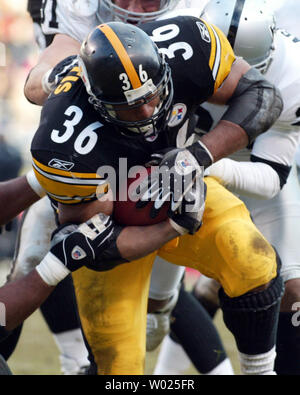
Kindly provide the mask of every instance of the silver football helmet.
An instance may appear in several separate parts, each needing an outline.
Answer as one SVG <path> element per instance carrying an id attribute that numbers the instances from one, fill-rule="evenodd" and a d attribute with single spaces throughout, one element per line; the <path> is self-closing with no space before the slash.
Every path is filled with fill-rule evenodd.
<path id="1" fill-rule="evenodd" d="M 201 17 L 208 22 L 213 24 L 220 28 L 227 37 L 236 55 L 242 57 L 252 66 L 256 68 L 262 73 L 266 72 L 272 60 L 272 55 L 274 48 L 274 42 L 275 18 L 269 6 L 265 0 L 211 0 L 204 8 Z"/>
<path id="2" fill-rule="evenodd" d="M 99 18 L 102 22 L 115 21 L 121 21 L 129 23 L 138 24 L 155 20 L 163 14 L 175 8 L 179 1 L 180 0 L 144 0 L 145 4 L 145 8 L 147 11 L 147 2 L 149 5 L 149 10 L 153 3 L 157 2 L 157 10 L 149 12 L 135 12 L 127 9 L 130 4 L 130 0 L 124 0 L 121 7 L 117 5 L 115 0 L 100 0 L 99 13 Z"/>

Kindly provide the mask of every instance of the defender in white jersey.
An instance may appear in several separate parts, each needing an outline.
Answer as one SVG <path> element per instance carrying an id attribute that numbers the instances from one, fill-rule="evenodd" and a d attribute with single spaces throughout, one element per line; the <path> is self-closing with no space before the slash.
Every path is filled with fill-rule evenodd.
<path id="1" fill-rule="evenodd" d="M 299 23 L 300 7 L 300 2 L 297 0 L 270 0 L 270 6 L 274 11 L 276 19 L 277 27 L 285 30 L 294 36 L 300 39 L 300 27 Z M 300 143 L 295 156 L 295 160 L 297 167 L 298 178 L 300 182 Z"/>
<path id="2" fill-rule="evenodd" d="M 280 90 L 284 101 L 284 109 L 278 120 L 267 133 L 258 137 L 252 147 L 241 151 L 212 165 L 208 171 L 210 175 L 222 180 L 225 186 L 244 200 L 257 226 L 277 250 L 282 260 L 282 273 L 286 289 L 282 303 L 278 329 L 276 370 L 278 374 L 300 374 L 300 366 L 299 327 L 293 326 L 292 321 L 300 296 L 300 262 L 298 242 L 298 234 L 300 230 L 300 190 L 295 169 L 294 159 L 299 139 L 300 117 L 300 74 L 300 40 L 283 30 L 274 30 L 274 38 L 268 30 L 263 31 L 265 25 L 260 22 L 258 15 L 260 8 L 255 9 L 255 5 L 252 1 L 213 0 L 205 7 L 201 17 L 220 27 L 231 41 L 235 51 L 238 55 L 244 56 L 249 63 L 260 68 L 266 78 L 273 82 Z M 218 287 L 214 286 L 211 280 L 201 276 L 195 290 L 199 298 L 210 306 L 216 304 Z M 173 355 L 178 346 L 169 339 L 164 344 L 155 374 L 163 374 L 169 371 L 167 354 Z M 226 109 L 204 103 L 203 107 L 208 111 L 207 116 L 211 116 L 215 123 Z M 181 361 L 186 366 L 185 357 Z M 250 34 L 255 30 L 256 34 Z M 178 366 L 178 372 L 182 372 Z"/>
<path id="3" fill-rule="evenodd" d="M 92 27 L 104 22 L 115 21 L 123 21 L 139 25 L 139 24 L 157 19 L 171 10 L 185 8 L 196 7 L 203 7 L 209 0 L 154 0 L 150 1 L 106 0 L 84 0 L 78 1 L 66 0 L 62 1 L 46 0 L 42 9 L 43 17 L 42 29 L 45 34 L 65 34 L 75 39 L 80 42 L 86 37 Z"/>
<path id="4" fill-rule="evenodd" d="M 49 73 L 45 75 L 51 69 L 59 62 L 69 56 L 77 54 L 81 43 L 91 29 L 101 23 L 115 20 L 119 20 L 131 23 L 138 24 L 156 19 L 160 16 L 176 7 L 185 7 L 200 6 L 208 0 L 137 0 L 133 1 L 125 0 L 83 0 L 79 1 L 65 0 L 44 0 L 41 10 L 42 16 L 42 29 L 45 36 L 48 37 L 54 35 L 54 41 L 42 52 L 37 65 L 32 70 L 25 85 L 24 93 L 28 100 L 36 104 L 42 105 L 50 92 L 49 88 L 53 86 L 48 81 Z"/>

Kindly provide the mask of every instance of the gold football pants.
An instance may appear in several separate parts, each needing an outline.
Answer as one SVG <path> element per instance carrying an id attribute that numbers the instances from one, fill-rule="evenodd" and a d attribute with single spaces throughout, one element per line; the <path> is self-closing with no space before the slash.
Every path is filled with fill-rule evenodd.
<path id="1" fill-rule="evenodd" d="M 159 250 L 159 255 L 163 258 L 172 263 L 193 268 L 207 276 L 213 278 L 221 284 L 226 294 L 231 297 L 237 297 L 259 286 L 267 283 L 276 276 L 277 272 L 276 258 L 274 250 L 258 230 L 251 220 L 249 212 L 243 202 L 223 187 L 213 178 L 207 176 L 206 180 L 207 188 L 207 197 L 202 227 L 194 236 L 188 235 L 180 237 L 177 247 L 172 249 L 167 245 Z"/>
<path id="2" fill-rule="evenodd" d="M 194 235 L 181 236 L 176 243 L 169 243 L 158 251 L 141 259 L 121 265 L 107 272 L 96 272 L 83 268 L 73 274 L 75 288 L 79 311 L 85 335 L 93 353 L 99 374 L 123 375 L 142 374 L 144 369 L 147 301 L 152 264 L 157 253 L 165 259 L 175 264 L 191 267 L 216 280 L 222 285 L 227 295 L 231 297 L 239 296 L 259 286 L 267 283 L 276 276 L 276 261 L 275 252 L 251 221 L 248 211 L 242 202 L 223 187 L 214 178 L 206 177 L 207 191 L 206 206 L 201 229 Z"/>

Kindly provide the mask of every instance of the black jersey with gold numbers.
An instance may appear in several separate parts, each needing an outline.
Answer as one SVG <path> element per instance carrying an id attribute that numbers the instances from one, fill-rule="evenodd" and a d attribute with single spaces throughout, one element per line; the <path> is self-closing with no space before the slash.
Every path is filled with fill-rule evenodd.
<path id="1" fill-rule="evenodd" d="M 160 132 L 155 140 L 148 141 L 142 136 L 130 137 L 112 124 L 105 121 L 89 101 L 85 88 L 79 74 L 79 70 L 76 66 L 61 82 L 45 103 L 42 111 L 40 125 L 33 139 L 31 149 L 34 170 L 40 183 L 52 199 L 65 204 L 72 204 L 91 201 L 100 193 L 108 189 L 107 179 L 103 175 L 104 166 L 114 167 L 117 177 L 124 168 L 125 159 L 128 170 L 137 165 L 143 165 L 149 161 L 151 154 L 169 146 L 175 146 L 176 136 L 180 129 L 186 127 L 196 107 L 212 95 L 222 83 L 229 73 L 234 59 L 234 55 L 230 46 L 223 34 L 215 27 L 195 17 L 179 17 L 171 19 L 144 24 L 143 28 L 152 38 L 164 54 L 171 68 L 174 85 L 174 102 L 167 129 Z"/>

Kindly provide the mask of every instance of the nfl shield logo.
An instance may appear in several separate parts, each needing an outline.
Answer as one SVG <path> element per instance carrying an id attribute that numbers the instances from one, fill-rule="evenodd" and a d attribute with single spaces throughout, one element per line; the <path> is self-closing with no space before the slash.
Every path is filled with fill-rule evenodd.
<path id="1" fill-rule="evenodd" d="M 190 164 L 187 159 L 184 159 L 184 161 L 183 159 L 181 163 L 182 167 L 186 168 L 186 167 L 190 166 Z"/>
<path id="2" fill-rule="evenodd" d="M 81 247 L 77 246 L 75 246 L 72 251 L 71 255 L 74 260 L 79 260 L 85 258 L 87 256 L 85 252 Z"/>

